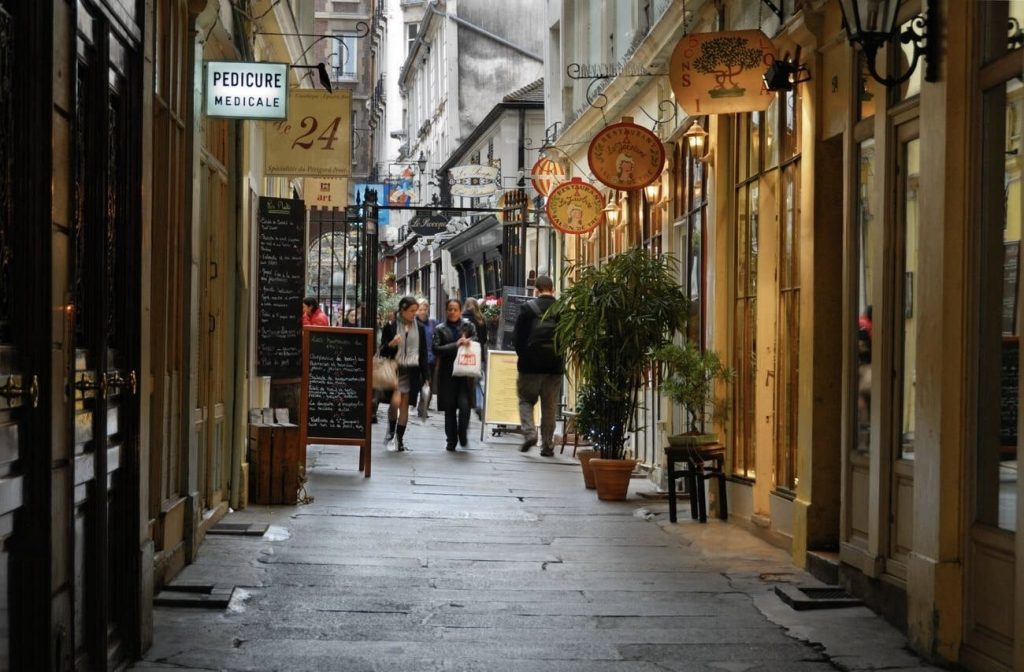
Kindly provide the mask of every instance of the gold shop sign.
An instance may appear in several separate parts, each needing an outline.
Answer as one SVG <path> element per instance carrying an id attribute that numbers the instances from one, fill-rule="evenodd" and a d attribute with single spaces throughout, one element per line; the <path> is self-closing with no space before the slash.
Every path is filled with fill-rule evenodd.
<path id="1" fill-rule="evenodd" d="M 276 122 L 265 122 L 265 174 L 275 176 L 348 177 L 351 173 L 351 90 L 337 90 L 332 93 L 322 90 L 294 88 L 290 90 L 287 120 Z"/>
<path id="2" fill-rule="evenodd" d="M 588 151 L 588 161 L 591 172 L 603 184 L 618 190 L 632 190 L 641 188 L 653 182 L 661 175 L 665 162 L 665 150 L 658 136 L 651 131 L 633 123 L 633 118 L 624 117 L 621 123 L 610 125 L 598 133 L 590 143 Z"/>
<path id="3" fill-rule="evenodd" d="M 561 232 L 568 234 L 579 234 L 588 233 L 600 224 L 604 218 L 603 210 L 604 198 L 599 190 L 577 177 L 568 182 L 564 182 L 552 190 L 547 199 L 546 211 L 550 223 Z"/>
<path id="4" fill-rule="evenodd" d="M 330 208 L 345 208 L 348 204 L 348 179 L 340 178 L 304 178 L 303 197 L 307 207 Z"/>
<path id="5" fill-rule="evenodd" d="M 777 57 L 777 49 L 761 30 L 745 30 L 724 32 L 698 33 L 684 36 L 675 47 L 670 63 L 670 81 L 677 101 L 689 115 L 722 114 L 765 110 L 774 98 L 774 93 L 766 89 L 762 78 L 765 70 Z"/>

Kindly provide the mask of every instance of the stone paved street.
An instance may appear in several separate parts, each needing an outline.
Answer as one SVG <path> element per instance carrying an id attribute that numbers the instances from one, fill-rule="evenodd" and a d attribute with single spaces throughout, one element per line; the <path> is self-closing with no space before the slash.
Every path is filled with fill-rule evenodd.
<path id="1" fill-rule="evenodd" d="M 905 651 L 905 638 L 864 607 L 796 612 L 786 605 L 773 592 L 777 584 L 820 585 L 790 563 L 787 554 L 720 520 L 701 525 L 691 521 L 684 501 L 679 525 L 668 524 L 667 502 L 638 495 L 655 489 L 646 479 L 634 479 L 627 503 L 604 503 L 583 487 L 578 463 L 567 455 L 542 459 L 536 450 L 521 455 L 513 435 L 479 442 L 479 425 L 473 421 L 469 451 L 445 453 L 442 417 L 435 412 L 426 425 L 413 420 L 406 437 L 413 453 L 389 453 L 375 440 L 371 479 L 358 473 L 356 448 L 309 446 L 311 505 L 249 508 L 229 515 L 225 522 L 264 522 L 271 526 L 264 537 L 208 535 L 197 561 L 178 576 L 175 583 L 211 583 L 234 594 L 227 610 L 161 607 L 155 610 L 155 643 L 135 670 L 339 670 L 631 672 L 686 670 L 809 672 L 832 670 L 933 670 Z"/>

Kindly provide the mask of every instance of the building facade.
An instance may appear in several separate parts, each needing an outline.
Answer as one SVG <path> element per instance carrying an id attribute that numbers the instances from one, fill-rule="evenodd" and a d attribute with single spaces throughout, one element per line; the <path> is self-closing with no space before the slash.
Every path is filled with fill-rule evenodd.
<path id="1" fill-rule="evenodd" d="M 588 179 L 586 147 L 594 133 L 625 116 L 655 128 L 670 157 L 658 193 L 604 191 L 619 214 L 618 224 L 565 241 L 568 259 L 597 264 L 631 246 L 672 253 L 680 260 L 679 282 L 693 300 L 687 338 L 722 354 L 735 370 L 729 420 L 717 427 L 726 445 L 730 520 L 792 551 L 794 561 L 848 587 L 906 631 L 915 650 L 936 662 L 1005 671 L 1024 667 L 1024 629 L 1013 615 L 1024 603 L 1021 581 L 1024 559 L 1016 530 L 1022 508 L 1016 469 L 1019 417 L 1019 272 L 1022 21 L 1022 3 L 902 2 L 895 17 L 901 29 L 929 30 L 930 54 L 918 63 L 912 42 L 888 44 L 873 63 L 849 41 L 838 1 L 778 3 L 778 14 L 761 2 L 615 3 L 567 1 L 548 4 L 548 123 L 560 126 L 548 155 L 566 162 L 572 174 Z M 811 78 L 776 93 L 765 111 L 707 115 L 678 105 L 668 77 L 675 45 L 698 33 L 761 29 L 783 57 L 795 54 Z M 680 428 L 681 410 L 660 399 L 653 383 L 648 391 L 651 413 L 632 449 L 660 481 L 664 435 Z M 568 69 L 572 63 L 605 70 L 603 79 Z M 696 124 L 708 131 L 705 148 L 691 147 L 688 137 L 699 134 Z"/>

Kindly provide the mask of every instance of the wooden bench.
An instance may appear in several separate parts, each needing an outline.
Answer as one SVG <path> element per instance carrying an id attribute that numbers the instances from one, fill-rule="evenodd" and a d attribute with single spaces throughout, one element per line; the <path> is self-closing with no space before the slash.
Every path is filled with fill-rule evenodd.
<path id="1" fill-rule="evenodd" d="M 707 523 L 707 505 L 704 484 L 708 479 L 717 479 L 719 487 L 717 500 L 718 517 L 724 520 L 728 518 L 728 510 L 724 467 L 725 457 L 725 447 L 719 443 L 700 446 L 668 446 L 664 448 L 667 461 L 667 472 L 670 522 L 677 523 L 676 479 L 685 478 L 690 497 L 691 517 L 702 523 Z"/>

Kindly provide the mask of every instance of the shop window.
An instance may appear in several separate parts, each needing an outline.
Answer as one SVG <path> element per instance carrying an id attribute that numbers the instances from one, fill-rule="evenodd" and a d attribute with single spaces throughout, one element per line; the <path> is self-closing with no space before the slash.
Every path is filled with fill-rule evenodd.
<path id="1" fill-rule="evenodd" d="M 894 396 L 899 422 L 894 424 L 897 435 L 893 440 L 899 459 L 913 459 L 915 442 L 916 356 L 918 301 L 920 278 L 917 264 L 919 227 L 919 204 L 918 197 L 920 166 L 920 140 L 915 137 L 900 143 L 899 163 L 900 194 L 898 232 L 901 251 L 899 262 L 902 271 L 895 278 L 898 288 L 894 296 L 897 308 L 894 323 L 896 327 L 897 385 Z"/>
<path id="2" fill-rule="evenodd" d="M 861 142 L 857 149 L 856 231 L 857 265 L 857 292 L 858 316 L 855 325 L 856 359 L 857 373 L 855 377 L 857 406 L 856 438 L 853 442 L 854 450 L 864 453 L 869 452 L 871 429 L 873 420 L 871 404 L 873 335 L 873 300 L 872 293 L 874 265 L 871 252 L 876 248 L 875 239 L 879 234 L 879 226 L 875 221 L 877 208 L 874 202 L 875 142 L 872 137 Z"/>
<path id="3" fill-rule="evenodd" d="M 754 478 L 756 465 L 755 454 L 756 345 L 757 325 L 758 206 L 759 194 L 757 176 L 752 180 L 740 185 L 737 190 L 737 216 L 735 258 L 734 348 L 733 362 L 736 373 L 734 384 L 734 427 L 735 443 L 733 469 L 739 475 Z"/>
<path id="4" fill-rule="evenodd" d="M 976 519 L 980 522 L 1010 531 L 1016 531 L 1016 511 L 1020 354 L 1020 244 L 1024 213 L 1022 209 L 1021 168 L 1019 158 L 1024 152 L 1022 137 L 1022 113 L 1024 109 L 1024 84 L 1014 77 L 984 92 L 982 104 L 982 168 L 981 221 L 977 231 L 979 252 L 974 256 L 977 269 L 977 374 L 976 387 L 977 451 Z"/>

